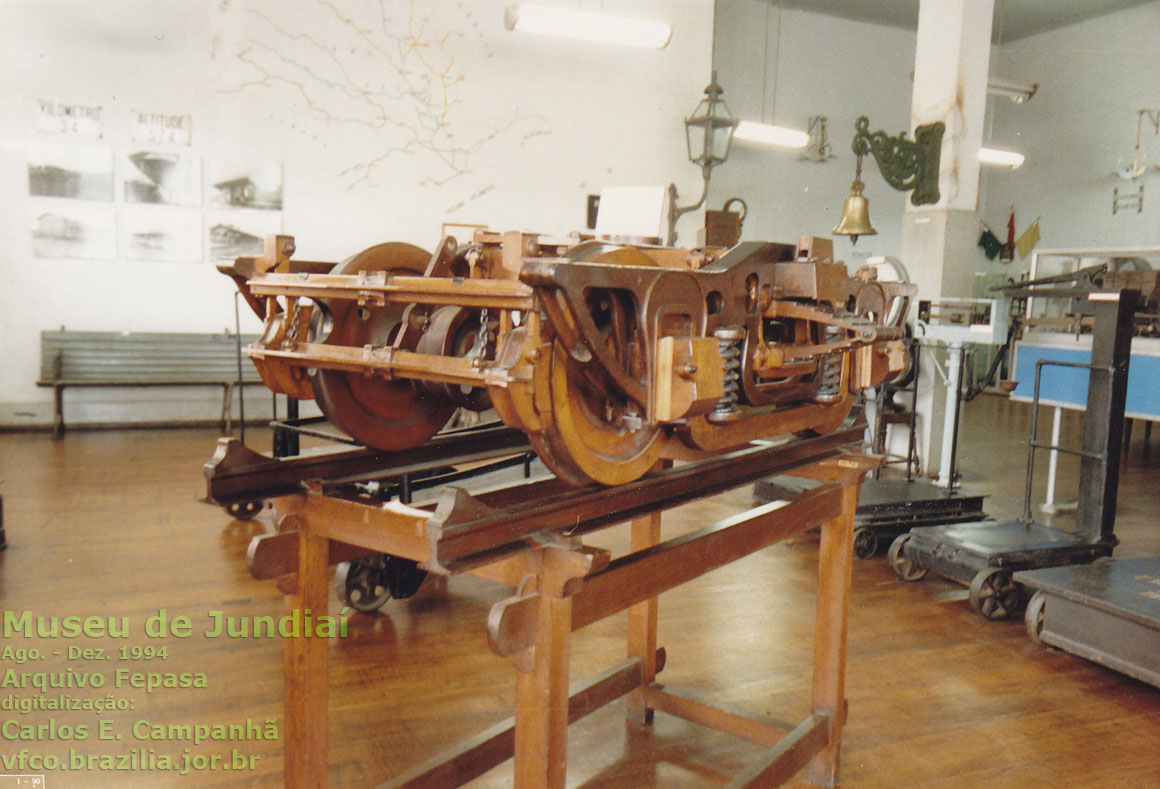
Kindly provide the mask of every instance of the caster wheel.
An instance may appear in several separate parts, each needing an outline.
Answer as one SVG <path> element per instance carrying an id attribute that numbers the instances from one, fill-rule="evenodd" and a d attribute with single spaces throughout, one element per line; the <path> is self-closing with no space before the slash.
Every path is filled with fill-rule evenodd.
<path id="1" fill-rule="evenodd" d="M 386 564 L 387 556 L 377 555 L 338 564 L 336 568 L 335 584 L 337 597 L 342 602 L 361 612 L 368 613 L 375 612 L 392 597 L 387 579 Z"/>
<path id="2" fill-rule="evenodd" d="M 1042 590 L 1038 590 L 1033 594 L 1028 603 L 1025 613 L 1025 623 L 1028 634 L 1032 641 L 1038 644 L 1043 644 L 1041 636 L 1044 623 L 1044 612 L 1046 596 Z"/>
<path id="3" fill-rule="evenodd" d="M 905 544 L 910 538 L 910 534 L 903 534 L 894 540 L 888 551 L 888 561 L 891 568 L 900 579 L 906 581 L 917 581 L 923 578 L 928 573 L 928 568 L 906 556 L 903 549 Z"/>
<path id="4" fill-rule="evenodd" d="M 855 556 L 860 559 L 868 559 L 872 557 L 876 554 L 878 547 L 878 539 L 876 534 L 872 530 L 865 528 L 857 528 L 853 534 L 853 551 Z"/>
<path id="5" fill-rule="evenodd" d="M 251 519 L 261 512 L 264 506 L 263 501 L 246 501 L 244 502 L 235 502 L 225 505 L 224 509 L 230 516 L 238 520 L 247 520 Z"/>
<path id="6" fill-rule="evenodd" d="M 1009 618 L 1017 609 L 1022 599 L 1022 587 L 1014 582 L 1010 571 L 992 567 L 980 571 L 974 578 L 970 586 L 969 597 L 970 604 L 975 611 L 988 620 L 1000 620 Z"/>
<path id="7" fill-rule="evenodd" d="M 397 599 L 408 599 L 417 593 L 427 575 L 426 571 L 419 569 L 417 562 L 393 556 L 387 556 L 385 576 L 390 595 Z"/>

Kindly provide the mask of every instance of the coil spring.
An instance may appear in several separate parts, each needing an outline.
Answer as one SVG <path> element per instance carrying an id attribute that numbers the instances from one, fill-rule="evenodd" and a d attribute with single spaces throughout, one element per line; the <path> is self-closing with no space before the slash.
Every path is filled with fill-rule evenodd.
<path id="1" fill-rule="evenodd" d="M 710 422 L 728 422 L 740 418 L 742 412 L 738 406 L 742 345 L 745 335 L 744 330 L 739 327 L 720 330 L 715 333 L 722 362 L 723 394 L 708 417 Z"/>
<path id="2" fill-rule="evenodd" d="M 821 402 L 831 402 L 841 398 L 840 390 L 842 366 L 842 353 L 827 355 L 822 362 L 820 382 L 816 394 L 816 399 Z M 824 331 L 823 340 L 826 344 L 838 342 L 842 339 L 843 331 L 839 326 L 827 325 Z"/>

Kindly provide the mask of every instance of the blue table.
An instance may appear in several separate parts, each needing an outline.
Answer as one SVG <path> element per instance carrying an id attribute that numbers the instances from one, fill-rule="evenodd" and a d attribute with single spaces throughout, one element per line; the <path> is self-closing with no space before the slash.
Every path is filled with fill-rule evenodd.
<path id="1" fill-rule="evenodd" d="M 1041 359 L 1053 361 L 1084 364 L 1090 363 L 1091 336 L 1056 333 L 1030 333 L 1027 339 L 1014 345 L 1013 377 L 1018 383 L 1011 395 L 1012 400 L 1029 402 L 1033 400 L 1036 363 Z M 1160 421 L 1160 341 L 1152 338 L 1135 338 L 1132 344 L 1125 415 L 1129 419 Z M 1062 408 L 1086 410 L 1089 372 L 1085 369 L 1048 366 L 1042 369 L 1039 402 L 1055 408 L 1051 443 L 1058 446 Z M 1043 509 L 1051 513 L 1068 507 L 1054 503 L 1058 453 L 1053 450 L 1050 454 L 1047 496 Z"/>

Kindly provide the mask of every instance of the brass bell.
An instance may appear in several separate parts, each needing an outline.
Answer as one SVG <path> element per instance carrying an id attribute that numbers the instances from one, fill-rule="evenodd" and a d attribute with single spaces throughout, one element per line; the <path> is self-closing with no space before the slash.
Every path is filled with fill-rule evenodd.
<path id="1" fill-rule="evenodd" d="M 864 185 L 860 180 L 856 180 L 851 184 L 852 193 L 844 199 L 842 216 L 837 226 L 832 230 L 832 234 L 850 236 L 852 244 L 856 244 L 858 237 L 862 235 L 874 235 L 878 233 L 870 222 L 868 212 L 868 199 L 862 193 Z"/>

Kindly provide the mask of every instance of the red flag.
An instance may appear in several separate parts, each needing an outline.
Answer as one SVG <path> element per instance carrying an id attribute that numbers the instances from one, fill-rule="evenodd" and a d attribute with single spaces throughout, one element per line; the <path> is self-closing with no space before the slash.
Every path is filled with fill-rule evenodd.
<path id="1" fill-rule="evenodd" d="M 1012 208 L 1007 225 L 1007 241 L 1001 246 L 999 257 L 1001 262 L 1005 263 L 1009 262 L 1013 259 L 1015 251 L 1015 218 L 1014 211 Z"/>

